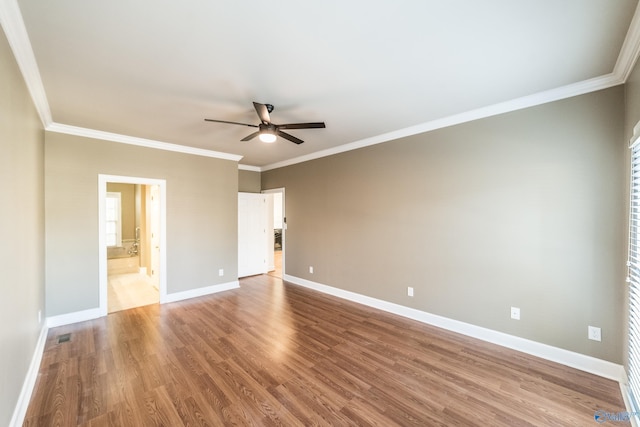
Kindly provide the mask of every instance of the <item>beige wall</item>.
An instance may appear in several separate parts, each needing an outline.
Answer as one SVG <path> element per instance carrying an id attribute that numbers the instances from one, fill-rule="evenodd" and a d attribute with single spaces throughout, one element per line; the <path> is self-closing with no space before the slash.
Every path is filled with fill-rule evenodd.
<path id="1" fill-rule="evenodd" d="M 166 180 L 167 196 L 167 292 L 174 293 L 237 280 L 237 195 L 238 185 L 237 162 L 159 150 L 62 134 L 47 132 L 45 137 L 46 283 L 46 303 L 48 315 L 53 316 L 99 307 L 98 246 L 98 174 L 142 177 Z M 225 276 L 218 277 L 219 268 L 224 268 Z"/>
<path id="2" fill-rule="evenodd" d="M 136 217 L 136 197 L 135 186 L 134 184 L 112 183 L 107 183 L 107 191 L 119 193 L 121 194 L 121 208 L 122 230 L 122 240 L 130 240 L 135 239 Z"/>
<path id="3" fill-rule="evenodd" d="M 477 121 L 262 173 L 262 189 L 286 187 L 287 233 L 286 273 L 295 276 L 618 363 L 622 361 L 621 307 L 623 303 L 625 218 L 623 119 L 623 88 L 615 88 Z M 587 325 L 602 327 L 602 343 L 587 340 Z M 510 320 L 510 306 L 521 307 L 522 321 Z M 415 298 L 407 297 L 407 286 L 415 288 Z"/>
<path id="4" fill-rule="evenodd" d="M 260 193 L 261 189 L 261 179 L 260 172 L 249 171 L 245 170 L 238 170 L 238 191 L 241 192 Z"/>
<path id="5" fill-rule="evenodd" d="M 0 235 L 3 239 L 0 248 L 0 426 L 9 425 L 22 386 L 32 359 L 41 327 L 38 321 L 38 312 L 41 311 L 44 320 L 44 180 L 43 175 L 44 131 L 3 31 L 0 30 L 0 193 L 3 199 L 0 215 Z"/>

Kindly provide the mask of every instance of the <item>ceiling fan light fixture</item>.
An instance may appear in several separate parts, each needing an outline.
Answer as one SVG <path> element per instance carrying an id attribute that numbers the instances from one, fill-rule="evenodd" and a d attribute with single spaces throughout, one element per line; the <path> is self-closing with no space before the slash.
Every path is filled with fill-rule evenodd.
<path id="1" fill-rule="evenodd" d="M 272 132 L 268 130 L 260 132 L 259 139 L 263 142 L 268 143 L 272 143 L 276 141 L 276 137 L 275 133 Z"/>
<path id="2" fill-rule="evenodd" d="M 306 129 L 325 128 L 325 122 L 298 123 L 280 124 L 275 124 L 271 122 L 270 114 L 274 108 L 272 104 L 264 104 L 253 102 L 254 108 L 260 119 L 261 123 L 257 125 L 230 121 L 204 118 L 204 121 L 230 124 L 257 128 L 258 130 L 244 137 L 241 141 L 249 141 L 258 136 L 262 142 L 269 143 L 275 142 L 278 136 L 296 144 L 302 144 L 304 141 L 286 132 L 283 132 L 282 129 L 290 130 L 299 129 Z"/>

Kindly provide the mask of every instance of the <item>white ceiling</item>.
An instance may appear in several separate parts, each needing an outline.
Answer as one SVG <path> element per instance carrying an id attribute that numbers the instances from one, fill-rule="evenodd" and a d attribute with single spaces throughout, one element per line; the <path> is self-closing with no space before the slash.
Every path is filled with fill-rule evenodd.
<path id="1" fill-rule="evenodd" d="M 302 2 L 293 0 L 257 1 L 194 0 L 182 2 L 166 0 L 55 0 L 17 0 L 1 0 L 0 21 L 8 36 L 35 98 L 41 84 L 39 108 L 48 129 L 75 133 L 109 132 L 125 139 L 131 137 L 244 156 L 239 163 L 264 169 L 487 115 L 622 83 L 638 52 L 637 23 L 631 24 L 638 0 L 464 0 L 342 1 Z M 252 128 L 204 122 L 204 117 L 258 124 L 252 101 L 275 104 L 272 120 L 277 123 L 326 121 L 327 129 L 289 131 L 306 142 L 299 146 L 280 138 L 275 144 L 239 140 L 252 132 Z M 21 27 L 29 39 L 20 41 Z"/>

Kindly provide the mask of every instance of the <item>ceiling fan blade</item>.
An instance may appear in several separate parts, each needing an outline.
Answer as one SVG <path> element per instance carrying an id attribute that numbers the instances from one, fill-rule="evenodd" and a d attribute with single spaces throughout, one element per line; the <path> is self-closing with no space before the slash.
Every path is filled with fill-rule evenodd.
<path id="1" fill-rule="evenodd" d="M 260 119 L 264 124 L 268 124 L 271 123 L 269 112 L 267 105 L 255 102 L 253 102 L 254 107 Z"/>
<path id="2" fill-rule="evenodd" d="M 205 118 L 204 120 L 209 122 L 213 122 L 230 124 L 246 126 L 251 127 L 258 127 L 258 125 L 249 124 L 236 122 L 220 120 L 212 119 L 207 119 Z"/>
<path id="3" fill-rule="evenodd" d="M 324 122 L 313 122 L 311 123 L 299 123 L 287 124 L 277 125 L 277 128 L 282 129 L 303 129 L 320 128 L 324 128 L 326 127 Z"/>
<path id="4" fill-rule="evenodd" d="M 248 141 L 254 138 L 260 134 L 260 130 L 249 135 L 242 139 L 240 140 L 243 141 Z"/>
<path id="5" fill-rule="evenodd" d="M 276 134 L 279 136 L 297 144 L 302 144 L 304 141 L 289 134 L 281 131 L 278 129 L 276 129 Z"/>

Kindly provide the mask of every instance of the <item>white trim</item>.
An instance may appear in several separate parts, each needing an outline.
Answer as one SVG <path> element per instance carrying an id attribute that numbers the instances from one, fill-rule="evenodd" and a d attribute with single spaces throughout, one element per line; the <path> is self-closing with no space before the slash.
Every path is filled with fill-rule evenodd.
<path id="1" fill-rule="evenodd" d="M 232 289 L 239 288 L 239 280 L 236 281 L 178 292 L 164 295 L 160 299 L 160 303 L 168 303 L 180 301 L 186 299 L 198 297 L 220 292 Z M 102 308 L 96 308 L 70 313 L 49 317 L 46 320 L 46 327 L 51 328 L 91 320 L 104 316 Z"/>
<path id="2" fill-rule="evenodd" d="M 629 148 L 632 149 L 640 142 L 640 122 L 637 122 L 633 129 L 633 133 L 631 139 L 630 138 Z"/>
<path id="3" fill-rule="evenodd" d="M 238 164 L 238 168 L 239 170 L 243 170 L 257 172 L 261 172 L 261 168 L 257 166 L 243 165 L 245 164 Z"/>
<path id="4" fill-rule="evenodd" d="M 8 41 L 37 111 L 45 128 L 52 123 L 52 116 L 37 63 L 23 19 L 18 5 L 16 0 L 0 0 L 0 24 L 6 35 Z"/>
<path id="5" fill-rule="evenodd" d="M 238 165 L 241 170 L 265 171 L 381 143 L 400 138 L 496 115 L 603 89 L 625 83 L 640 54 L 640 4 L 636 9 L 612 73 L 591 79 L 497 104 L 438 119 L 418 125 L 353 142 L 329 149 L 260 167 L 247 165 Z M 0 0 L 0 23 L 5 32 L 38 112 L 46 130 L 50 131 L 94 138 L 164 150 L 239 161 L 242 156 L 123 135 L 54 123 L 34 54 L 19 7 L 16 0 Z"/>
<path id="6" fill-rule="evenodd" d="M 105 237 L 105 201 L 107 190 L 107 183 L 122 183 L 146 185 L 158 185 L 160 193 L 160 268 L 159 287 L 160 303 L 164 303 L 167 292 L 167 266 L 166 211 L 166 180 L 140 177 L 122 176 L 98 174 L 98 233 L 99 289 L 99 309 L 102 316 L 106 316 L 108 312 L 108 286 L 107 253 Z"/>
<path id="7" fill-rule="evenodd" d="M 624 83 L 612 73 L 602 76 L 511 100 L 434 120 L 421 124 L 367 138 L 361 140 L 301 156 L 261 167 L 261 171 L 266 171 L 357 149 L 452 126 L 480 119 L 507 113 L 592 92 Z"/>
<path id="8" fill-rule="evenodd" d="M 636 414 L 640 413 L 640 412 L 633 404 L 631 398 L 630 390 L 628 384 L 626 380 L 627 376 L 626 371 L 624 371 L 625 381 L 620 381 L 620 388 L 623 399 L 625 406 L 626 411 L 630 414 Z M 638 420 L 638 416 L 631 416 L 630 420 L 632 427 L 639 427 Z"/>
<path id="9" fill-rule="evenodd" d="M 121 199 L 122 197 L 121 192 L 111 192 L 107 191 L 106 195 L 106 199 L 111 198 L 115 198 L 117 201 L 117 210 L 116 217 L 117 215 L 116 240 L 115 245 L 112 246 L 121 247 L 122 245 L 122 204 Z"/>
<path id="10" fill-rule="evenodd" d="M 103 314 L 100 308 L 92 308 L 94 309 L 89 309 L 55 316 L 47 317 L 46 324 L 48 328 L 52 328 L 95 319 L 102 317 L 107 314 Z"/>
<path id="11" fill-rule="evenodd" d="M 185 291 L 178 292 L 167 294 L 162 302 L 167 303 L 176 302 L 184 300 L 208 295 L 229 290 L 236 289 L 240 287 L 238 280 L 231 282 L 198 288 Z"/>
<path id="12" fill-rule="evenodd" d="M 478 326 L 422 311 L 397 304 L 314 282 L 285 274 L 283 280 L 321 292 L 411 319 L 488 342 L 519 351 L 616 381 L 623 382 L 626 378 L 623 366 L 611 362 L 563 349 Z"/>
<path id="13" fill-rule="evenodd" d="M 227 160 L 237 161 L 241 160 L 243 156 L 181 145 L 113 133 L 56 123 L 52 123 L 45 128 L 47 131 L 72 135 L 121 143 L 168 151 L 184 153 Z"/>
<path id="14" fill-rule="evenodd" d="M 37 378 L 46 343 L 48 332 L 48 328 L 46 324 L 44 324 L 41 329 L 34 351 L 18 400 L 15 407 L 13 415 L 9 423 L 9 427 L 19 427 L 23 425 L 24 420 Z"/>
<path id="15" fill-rule="evenodd" d="M 640 3 L 636 8 L 636 9 L 615 65 L 613 73 L 616 75 L 621 82 L 626 82 L 635 65 L 637 59 L 640 54 Z"/>

